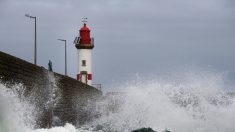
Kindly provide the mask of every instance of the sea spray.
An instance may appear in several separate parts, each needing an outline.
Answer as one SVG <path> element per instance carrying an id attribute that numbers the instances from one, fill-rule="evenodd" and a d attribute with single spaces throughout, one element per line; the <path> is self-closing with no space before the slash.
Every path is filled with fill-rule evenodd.
<path id="1" fill-rule="evenodd" d="M 212 72 L 190 72 L 179 76 L 166 79 L 157 79 L 145 80 L 143 77 L 133 81 L 128 81 L 128 83 L 122 86 L 119 86 L 118 89 L 125 89 L 120 92 L 108 93 L 103 100 L 99 101 L 95 110 L 99 115 L 97 119 L 92 122 L 87 123 L 87 125 L 74 127 L 70 123 L 62 127 L 54 127 L 50 129 L 38 129 L 36 130 L 25 124 L 23 113 L 27 113 L 31 111 L 23 109 L 29 106 L 25 101 L 19 100 L 17 96 L 8 91 L 4 86 L 1 86 L 0 96 L 1 98 L 0 120 L 1 132 L 80 132 L 130 132 L 137 129 L 150 127 L 156 131 L 161 132 L 167 129 L 173 132 L 212 132 L 235 131 L 234 121 L 235 123 L 235 103 L 234 94 L 227 91 L 223 75 Z"/>
<path id="2" fill-rule="evenodd" d="M 40 86 L 36 84 L 32 84 L 33 87 L 29 89 L 30 88 L 25 88 L 25 86 L 24 85 L 20 83 L 12 85 L 5 86 L 4 84 L 0 84 L 0 127 L 0 132 L 7 132 L 5 131 L 14 132 L 19 132 L 33 129 L 39 127 L 38 124 L 41 124 L 40 119 L 44 113 L 45 109 L 47 111 L 53 108 L 56 104 L 60 98 L 60 95 L 57 89 L 57 83 L 56 85 L 57 80 L 54 76 L 54 73 L 47 73 L 48 77 L 46 80 L 45 84 L 40 85 Z M 54 121 L 51 117 L 51 122 L 53 126 Z M 44 95 L 46 97 L 41 97 Z"/>
<path id="3" fill-rule="evenodd" d="M 64 127 L 60 126 L 62 127 L 56 127 L 49 129 L 40 129 L 33 131 L 36 132 L 77 132 L 74 126 L 70 124 L 67 123 Z"/>
<path id="4" fill-rule="evenodd" d="M 53 109 L 55 108 L 57 104 L 61 99 L 61 91 L 58 89 L 57 82 L 59 78 L 57 78 L 55 77 L 53 72 L 48 71 L 47 74 L 47 86 L 46 84 L 48 96 L 49 98 L 47 100 L 45 107 L 48 112 L 50 116 L 49 118 L 48 127 L 56 126 L 57 125 L 61 125 L 61 121 L 58 117 L 54 115 Z"/>
<path id="5" fill-rule="evenodd" d="M 162 131 L 166 129 L 170 130 L 173 132 L 206 132 L 211 131 L 215 132 L 228 131 L 234 131 L 235 127 L 232 122 L 235 122 L 235 108 L 234 97 L 229 94 L 225 89 L 224 79 L 223 74 L 208 72 L 192 72 L 178 75 L 177 78 L 165 79 L 160 79 L 144 80 L 144 78 L 139 78 L 138 80 L 132 81 L 125 85 L 122 92 L 109 94 L 103 102 L 107 103 L 101 103 L 101 117 L 92 124 L 97 125 L 102 125 L 108 131 L 114 131 L 123 132 L 145 127 L 150 127 L 157 131 Z M 112 111 L 116 106 L 116 110 Z"/>
<path id="6" fill-rule="evenodd" d="M 19 98 L 19 95 L 15 93 L 11 90 L 10 89 L 5 87 L 4 85 L 0 84 L 0 128 L 1 131 L 0 132 L 30 132 L 30 130 L 35 122 L 33 111 L 34 111 L 32 106 L 24 99 L 23 98 Z M 17 86 L 12 86 L 14 87 L 17 89 L 18 89 L 23 85 L 15 85 Z"/>

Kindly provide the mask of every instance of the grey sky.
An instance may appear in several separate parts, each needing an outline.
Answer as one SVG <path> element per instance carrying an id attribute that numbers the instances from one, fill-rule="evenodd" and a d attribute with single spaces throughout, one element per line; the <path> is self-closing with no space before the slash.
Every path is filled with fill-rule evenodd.
<path id="1" fill-rule="evenodd" d="M 75 78 L 77 70 L 77 53 L 76 49 L 72 43 L 79 30 L 82 25 L 81 20 L 83 16 L 89 17 L 88 25 L 92 31 L 91 34 L 95 39 L 95 47 L 93 53 L 93 59 L 94 83 L 101 83 L 108 88 L 112 83 L 126 80 L 137 73 L 142 76 L 155 75 L 159 75 L 181 66 L 190 65 L 195 65 L 200 67 L 209 66 L 216 70 L 228 72 L 231 78 L 235 78 L 235 17 L 235 2 L 232 0 L 49 0 L 0 0 L 0 50 L 19 57 L 28 61 L 33 62 L 33 38 L 34 28 L 33 21 L 28 18 L 24 17 L 25 12 L 38 17 L 38 65 L 46 67 L 49 59 L 52 59 L 54 71 L 60 73 L 64 73 L 64 47 L 63 43 L 57 40 L 58 38 L 67 39 L 68 43 L 68 75 Z"/>

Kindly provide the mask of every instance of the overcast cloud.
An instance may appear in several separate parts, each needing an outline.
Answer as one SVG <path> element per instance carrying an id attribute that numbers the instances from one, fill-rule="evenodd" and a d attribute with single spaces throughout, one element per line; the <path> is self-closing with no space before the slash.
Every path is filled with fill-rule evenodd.
<path id="1" fill-rule="evenodd" d="M 55 72 L 64 73 L 64 47 L 63 43 L 57 40 L 58 38 L 67 39 L 68 43 L 68 75 L 75 78 L 77 70 L 77 51 L 73 44 L 74 39 L 82 25 L 81 19 L 84 15 L 89 18 L 88 25 L 92 31 L 91 34 L 95 39 L 95 47 L 93 53 L 93 61 L 94 83 L 103 83 L 107 90 L 111 84 L 116 81 L 123 81 L 137 73 L 142 76 L 155 75 L 159 75 L 179 67 L 190 65 L 195 65 L 199 67 L 209 66 L 216 70 L 228 72 L 230 79 L 235 79 L 235 17 L 235 4 L 234 0 L 59 0 L 0 0 L 0 50 L 31 62 L 33 62 L 34 22 L 28 18 L 24 17 L 25 12 L 38 17 L 38 65 L 46 67 L 49 59 L 53 61 L 53 68 Z"/>

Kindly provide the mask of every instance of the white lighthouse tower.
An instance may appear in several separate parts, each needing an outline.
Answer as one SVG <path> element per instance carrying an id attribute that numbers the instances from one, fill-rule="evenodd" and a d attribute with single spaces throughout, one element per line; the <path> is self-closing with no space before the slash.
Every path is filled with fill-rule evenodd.
<path id="1" fill-rule="evenodd" d="M 75 46 L 78 50 L 78 65 L 77 80 L 89 85 L 92 85 L 92 50 L 94 47 L 94 38 L 91 38 L 90 35 L 90 29 L 87 27 L 86 22 L 87 21 L 83 21 L 84 23 L 83 27 L 80 29 L 80 33 L 78 37 L 76 37 L 74 41 L 75 45 Z"/>

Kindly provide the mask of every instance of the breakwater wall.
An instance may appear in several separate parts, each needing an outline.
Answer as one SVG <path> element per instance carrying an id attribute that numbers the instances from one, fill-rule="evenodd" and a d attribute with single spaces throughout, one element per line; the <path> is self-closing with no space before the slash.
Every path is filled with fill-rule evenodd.
<path id="1" fill-rule="evenodd" d="M 59 74 L 49 71 L 43 67 L 37 66 L 28 62 L 0 51 L 0 82 L 16 92 L 19 97 L 27 101 L 31 104 L 35 106 L 36 120 L 35 127 L 49 127 L 53 125 L 62 125 L 68 122 L 77 125 L 83 124 L 92 120 L 92 118 L 96 117 L 96 113 L 94 111 L 95 107 L 95 103 L 102 95 L 101 91 L 91 86 L 82 83 L 70 77 Z"/>

